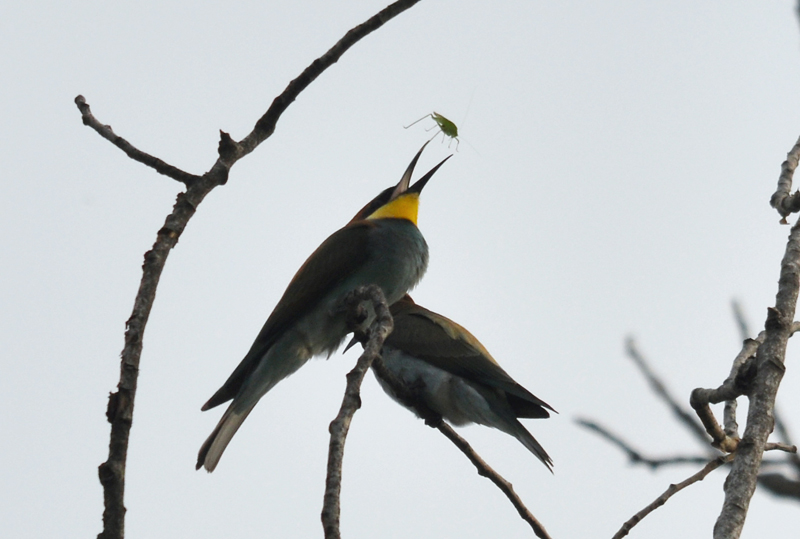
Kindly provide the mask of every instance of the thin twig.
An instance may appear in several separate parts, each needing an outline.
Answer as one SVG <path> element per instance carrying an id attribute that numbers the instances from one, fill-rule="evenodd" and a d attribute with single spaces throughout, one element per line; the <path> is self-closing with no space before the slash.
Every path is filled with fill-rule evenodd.
<path id="1" fill-rule="evenodd" d="M 94 117 L 88 104 L 82 95 L 78 95 L 74 100 L 81 113 L 83 123 L 93 129 L 104 138 L 108 140 L 127 154 L 130 158 L 154 169 L 160 173 L 184 184 L 188 187 L 199 180 L 198 176 L 184 171 L 167 163 L 160 159 L 138 149 L 125 139 L 115 134 L 110 125 L 103 124 Z"/>
<path id="2" fill-rule="evenodd" d="M 436 428 L 455 444 L 477 468 L 478 474 L 489 479 L 503 492 L 515 508 L 523 520 L 529 524 L 536 535 L 541 539 L 551 539 L 544 527 L 524 504 L 514 490 L 512 484 L 506 480 L 486 463 L 474 450 L 465 439 L 461 437 L 444 421 L 440 415 L 430 410 L 418 396 L 415 389 L 409 387 L 386 367 L 381 357 L 377 357 L 372 364 L 373 372 L 384 382 L 390 386 L 395 397 L 406 406 L 414 410 L 417 415 L 424 420 L 427 425 Z"/>
<path id="3" fill-rule="evenodd" d="M 621 449 L 628 457 L 632 464 L 642 464 L 654 469 L 664 466 L 680 464 L 702 464 L 708 462 L 709 456 L 682 456 L 659 458 L 646 457 L 640 452 L 635 449 L 628 443 L 604 427 L 593 421 L 585 419 L 579 418 L 574 421 L 580 425 L 596 433 Z"/>
<path id="4" fill-rule="evenodd" d="M 614 535 L 612 539 L 620 539 L 628 534 L 632 528 L 657 508 L 663 505 L 674 495 L 678 492 L 691 485 L 704 479 L 709 473 L 723 465 L 732 462 L 736 454 L 732 453 L 726 455 L 722 455 L 707 463 L 705 467 L 682 482 L 677 484 L 671 484 L 663 494 L 623 524 L 620 530 Z M 765 451 L 774 450 L 778 450 L 793 453 L 797 453 L 797 448 L 783 444 L 773 443 L 775 444 L 766 444 Z"/>
<path id="5" fill-rule="evenodd" d="M 633 446 L 604 427 L 590 420 L 582 419 L 575 419 L 576 423 L 596 433 L 621 449 L 629 458 L 632 464 L 642 464 L 654 469 L 667 466 L 689 464 L 703 464 L 708 462 L 710 456 L 684 456 L 680 455 L 673 457 L 656 458 L 644 456 L 641 452 L 633 448 Z M 775 444 L 775 449 L 782 448 L 791 456 L 795 456 L 796 452 L 792 451 L 793 445 L 784 443 L 782 444 Z M 775 466 L 785 464 L 785 460 L 765 460 L 761 462 L 763 466 Z"/>
<path id="6" fill-rule="evenodd" d="M 275 99 L 267 111 L 258 121 L 253 131 L 237 144 L 237 153 L 238 157 L 248 154 L 273 133 L 277 122 L 284 111 L 307 86 L 312 82 L 327 68 L 337 62 L 346 51 L 361 39 L 379 28 L 387 22 L 413 6 L 421 0 L 398 0 L 387 7 L 366 21 L 347 32 L 344 37 L 329 50 L 315 61 L 295 79 L 291 81 L 282 94 Z"/>
<path id="7" fill-rule="evenodd" d="M 614 535 L 612 539 L 620 539 L 628 534 L 632 528 L 657 508 L 663 505 L 675 494 L 686 487 L 703 479 L 714 470 L 723 465 L 733 460 L 733 454 L 726 454 L 718 457 L 708 463 L 705 467 L 682 482 L 677 484 L 670 484 L 666 491 L 647 506 L 625 522 L 618 532 Z"/>
<path id="8" fill-rule="evenodd" d="M 275 126 L 284 111 L 309 84 L 334 63 L 354 44 L 402 12 L 416 4 L 420 0 L 399 0 L 350 31 L 326 53 L 315 61 L 276 98 L 250 134 L 240 143 L 235 142 L 227 133 L 221 132 L 217 160 L 210 170 L 201 176 L 189 174 L 137 149 L 95 118 L 84 98 L 80 95 L 75 99 L 84 123 L 124 151 L 132 158 L 186 185 L 186 191 L 178 196 L 172 211 L 159 231 L 152 249 L 145 254 L 142 278 L 131 315 L 126 324 L 125 345 L 121 355 L 120 378 L 117 391 L 110 395 L 106 414 L 111 426 L 108 460 L 99 466 L 99 475 L 104 491 L 103 531 L 98 535 L 98 539 L 122 539 L 124 535 L 124 491 L 127 454 L 144 332 L 155 297 L 157 286 L 169 253 L 176 243 L 199 205 L 216 186 L 226 183 L 230 168 L 241 158 L 251 152 L 274 132 Z"/>
<path id="9" fill-rule="evenodd" d="M 536 535 L 541 539 L 551 539 L 544 527 L 527 508 L 513 489 L 513 485 L 507 481 L 487 464 L 472 448 L 464 438 L 460 437 L 445 421 L 441 421 L 435 427 L 456 445 L 467 457 L 477 469 L 479 475 L 487 478 L 495 484 L 506 496 L 511 502 L 517 510 L 521 518 L 529 524 Z"/>
<path id="10" fill-rule="evenodd" d="M 329 426 L 330 436 L 326 482 L 321 518 L 326 539 L 340 539 L 340 499 L 344 450 L 345 443 L 350 424 L 357 409 L 361 407 L 360 387 L 364 377 L 373 361 L 379 355 L 384 341 L 393 329 L 393 321 L 381 287 L 374 285 L 360 287 L 351 294 L 351 299 L 358 303 L 362 300 L 371 301 L 377 317 L 369 329 L 369 337 L 354 369 L 347 374 L 347 385 L 339 413 Z"/>
<path id="11" fill-rule="evenodd" d="M 629 356 L 634 362 L 645 377 L 653 390 L 670 408 L 679 421 L 685 424 L 692 434 L 703 443 L 707 443 L 707 439 L 704 429 L 695 419 L 692 414 L 683 408 L 674 397 L 670 394 L 665 385 L 657 375 L 653 372 L 648 363 L 639 351 L 633 338 L 629 336 L 626 342 L 626 350 Z"/>

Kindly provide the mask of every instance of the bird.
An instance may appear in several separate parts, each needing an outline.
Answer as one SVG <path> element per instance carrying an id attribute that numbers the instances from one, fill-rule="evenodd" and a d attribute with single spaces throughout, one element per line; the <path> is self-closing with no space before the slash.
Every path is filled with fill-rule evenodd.
<path id="1" fill-rule="evenodd" d="M 200 409 L 205 411 L 232 400 L 213 431 L 199 450 L 196 469 L 203 467 L 209 472 L 213 471 L 233 436 L 261 398 L 280 381 L 298 370 L 312 357 L 323 354 L 331 355 L 351 330 L 344 302 L 346 296 L 357 287 L 375 284 L 381 288 L 389 304 L 399 299 L 419 282 L 427 268 L 428 246 L 417 226 L 419 195 L 429 180 L 450 156 L 440 162 L 414 184 L 410 185 L 413 171 L 425 146 L 423 144 L 396 185 L 386 189 L 368 203 L 342 228 L 332 234 L 313 252 L 297 272 L 245 356 L 223 385 Z"/>
<path id="2" fill-rule="evenodd" d="M 496 428 L 516 438 L 552 472 L 553 461 L 541 445 L 520 422 L 517 418 L 548 418 L 553 408 L 527 390 L 506 373 L 483 345 L 466 329 L 452 320 L 417 304 L 408 294 L 389 307 L 395 326 L 384 342 L 381 353 L 384 365 L 413 394 L 412 398 L 457 427 L 474 423 Z M 411 402 L 397 395 L 390 384 L 373 369 L 383 390 L 403 406 L 420 415 Z"/>

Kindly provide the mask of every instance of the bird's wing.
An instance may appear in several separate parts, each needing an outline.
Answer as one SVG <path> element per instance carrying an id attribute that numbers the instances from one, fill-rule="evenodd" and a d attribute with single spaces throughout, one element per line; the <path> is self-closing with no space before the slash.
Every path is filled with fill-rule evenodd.
<path id="1" fill-rule="evenodd" d="M 366 263 L 369 255 L 367 247 L 369 230 L 376 225 L 368 221 L 359 221 L 339 230 L 326 239 L 298 270 L 245 357 L 222 386 L 201 409 L 207 410 L 234 398 L 249 375 L 276 340 L 281 335 L 299 319 L 316 307 L 323 298 L 346 278 L 350 276 Z"/>
<path id="2" fill-rule="evenodd" d="M 438 368 L 476 383 L 505 391 L 512 406 L 519 417 L 550 417 L 546 409 L 555 411 L 551 406 L 535 396 L 511 378 L 497 363 L 481 343 L 466 329 L 445 317 L 417 305 L 401 302 L 393 307 L 395 329 L 388 337 L 385 344 L 401 350 Z"/>

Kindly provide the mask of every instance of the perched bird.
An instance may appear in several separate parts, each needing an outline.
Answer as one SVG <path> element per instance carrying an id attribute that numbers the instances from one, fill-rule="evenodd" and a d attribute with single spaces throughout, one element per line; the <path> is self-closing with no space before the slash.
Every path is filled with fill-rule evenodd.
<path id="1" fill-rule="evenodd" d="M 262 396 L 281 380 L 295 372 L 313 356 L 334 353 L 349 331 L 344 299 L 349 292 L 360 286 L 375 284 L 380 286 L 389 304 L 399 299 L 419 282 L 427 267 L 428 247 L 416 224 L 420 191 L 446 159 L 409 187 L 414 168 L 425 146 L 423 145 L 410 164 L 397 185 L 385 190 L 368 204 L 344 227 L 327 238 L 306 261 L 297 272 L 244 358 L 225 383 L 202 407 L 203 412 L 233 399 L 211 434 L 200 449 L 196 467 L 212 472 L 231 439 Z"/>
<path id="2" fill-rule="evenodd" d="M 456 426 L 475 423 L 496 428 L 515 437 L 552 471 L 552 459 L 535 439 L 516 418 L 547 418 L 554 409 L 513 380 L 498 364 L 482 344 L 466 329 L 449 319 L 416 304 L 408 294 L 390 307 L 394 322 L 394 328 L 383 344 L 382 356 L 385 366 L 411 390 L 415 397 L 431 410 Z M 409 406 L 396 395 L 388 383 L 377 376 L 380 384 L 387 393 L 404 406 Z"/>

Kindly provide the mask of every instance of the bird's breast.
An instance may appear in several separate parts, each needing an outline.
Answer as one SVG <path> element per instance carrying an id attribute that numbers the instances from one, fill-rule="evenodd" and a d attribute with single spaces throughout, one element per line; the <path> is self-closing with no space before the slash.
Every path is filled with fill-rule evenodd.
<path id="1" fill-rule="evenodd" d="M 369 251 L 369 261 L 365 266 L 367 282 L 363 284 L 377 284 L 382 288 L 389 304 L 393 303 L 418 284 L 427 268 L 429 254 L 427 243 L 416 225 L 404 219 L 383 219 L 376 222 L 376 226 L 371 232 L 368 244 Z"/>

